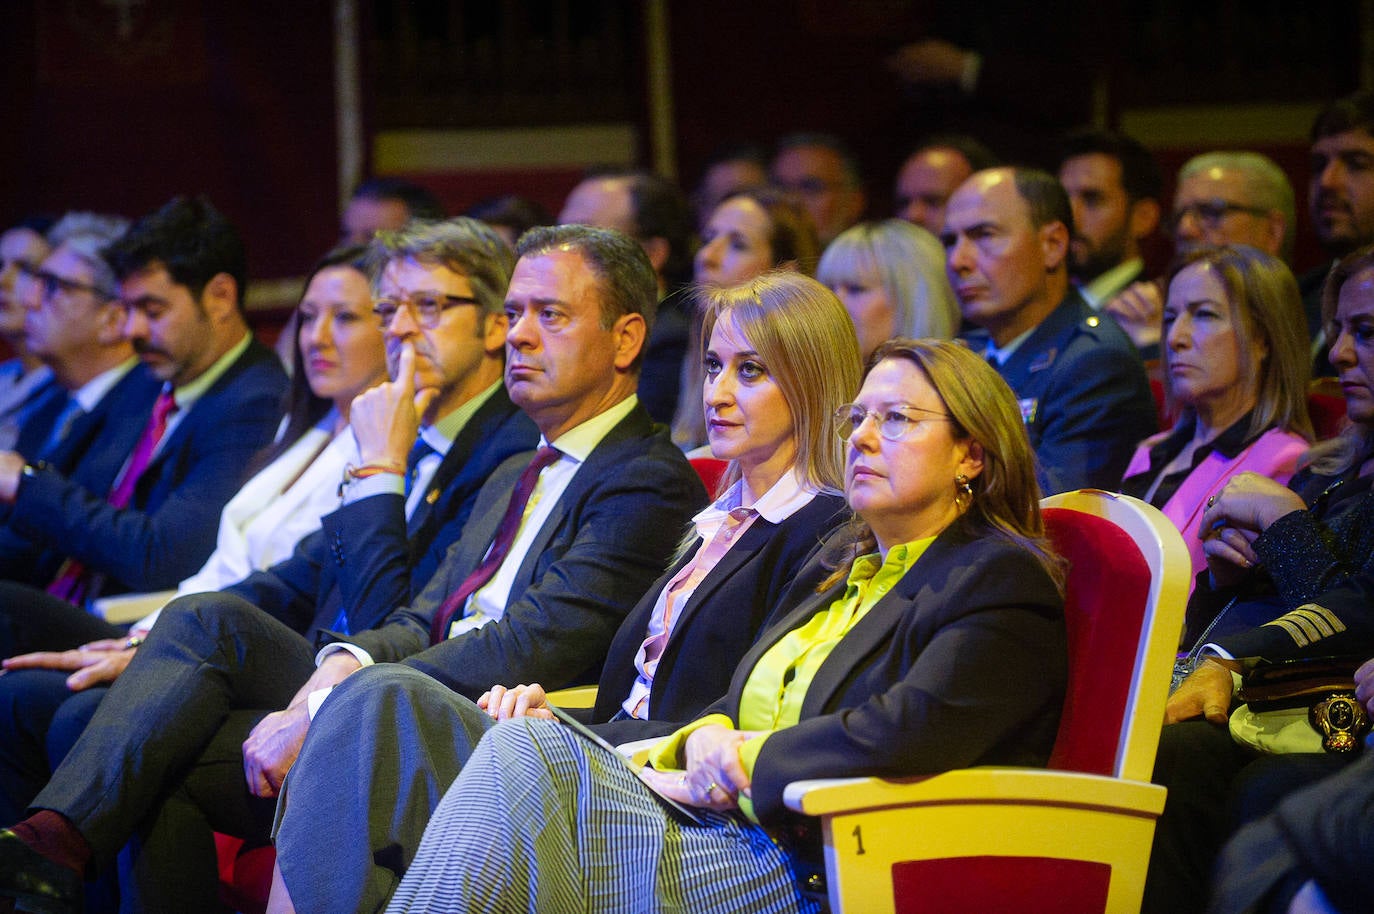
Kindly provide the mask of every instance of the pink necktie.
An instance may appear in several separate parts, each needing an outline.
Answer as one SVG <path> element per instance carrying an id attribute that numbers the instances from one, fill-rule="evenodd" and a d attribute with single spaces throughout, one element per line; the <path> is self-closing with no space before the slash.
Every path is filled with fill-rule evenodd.
<path id="1" fill-rule="evenodd" d="M 137 482 L 149 464 L 157 445 L 165 433 L 169 416 L 177 407 L 171 389 L 164 389 L 153 404 L 152 412 L 121 476 L 107 497 L 107 503 L 118 509 L 126 508 L 132 499 Z M 90 582 L 84 565 L 78 560 L 69 558 L 65 561 L 47 590 L 49 594 L 74 603 L 80 603 Z"/>
<path id="2" fill-rule="evenodd" d="M 460 612 L 467 599 L 488 582 L 500 567 L 509 552 L 519 530 L 527 504 L 542 470 L 559 459 L 561 452 L 549 446 L 539 448 L 532 461 L 521 474 L 512 492 L 511 499 L 498 527 L 486 556 L 479 565 L 444 602 L 434 617 L 431 628 L 431 644 L 437 644 L 443 640 L 455 615 Z"/>

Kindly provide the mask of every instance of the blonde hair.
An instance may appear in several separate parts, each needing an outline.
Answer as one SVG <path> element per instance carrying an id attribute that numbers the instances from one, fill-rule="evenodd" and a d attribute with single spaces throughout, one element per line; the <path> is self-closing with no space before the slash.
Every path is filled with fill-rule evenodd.
<path id="1" fill-rule="evenodd" d="M 792 412 L 798 476 L 817 489 L 839 492 L 843 488 L 842 448 L 834 426 L 834 409 L 855 397 L 859 384 L 861 363 L 856 334 L 846 311 L 834 294 L 814 279 L 792 271 L 770 271 L 746 282 L 730 286 L 701 286 L 696 291 L 697 304 L 703 313 L 702 344 L 698 357 L 702 359 L 716 323 L 728 317 L 765 365 Z M 733 461 L 722 479 L 721 492 L 740 478 L 740 469 Z"/>
<path id="2" fill-rule="evenodd" d="M 923 373 L 942 400 L 950 416 L 955 440 L 976 442 L 983 450 L 983 470 L 969 482 L 974 494 L 955 524 L 962 524 L 973 533 L 1000 536 L 1031 552 L 1061 588 L 1064 576 L 1063 563 L 1047 540 L 1039 505 L 1041 494 L 1035 471 L 1035 460 L 1014 393 L 998 373 L 959 342 L 897 338 L 883 343 L 869 359 L 868 372 L 887 360 L 907 360 Z M 823 590 L 847 577 L 854 559 L 875 549 L 873 533 L 860 518 L 855 518 L 853 548 L 846 550 L 848 561 L 819 588 Z"/>
<path id="3" fill-rule="evenodd" d="M 1252 384 L 1257 397 L 1246 439 L 1253 438 L 1273 426 L 1312 441 L 1314 434 L 1308 412 L 1307 397 L 1311 368 L 1304 311 L 1297 283 L 1288 267 L 1280 260 L 1248 245 L 1197 248 L 1176 261 L 1168 275 L 1170 285 L 1182 271 L 1199 263 L 1212 268 L 1225 291 L 1231 320 L 1241 353 L 1240 368 L 1242 382 Z M 1256 340 L 1269 350 L 1256 366 L 1246 355 Z M 1162 348 L 1166 371 L 1171 353 L 1166 341 Z M 1180 422 L 1190 421 L 1194 410 L 1185 407 Z M 1172 403 L 1171 384 L 1167 392 Z"/>
<path id="4" fill-rule="evenodd" d="M 945 271 L 945 255 L 941 243 L 927 230 L 900 219 L 887 220 L 861 223 L 841 232 L 825 250 L 817 269 L 817 278 L 831 288 L 843 284 L 857 284 L 877 277 L 894 309 L 894 337 L 952 339 L 959 327 L 960 311 Z"/>

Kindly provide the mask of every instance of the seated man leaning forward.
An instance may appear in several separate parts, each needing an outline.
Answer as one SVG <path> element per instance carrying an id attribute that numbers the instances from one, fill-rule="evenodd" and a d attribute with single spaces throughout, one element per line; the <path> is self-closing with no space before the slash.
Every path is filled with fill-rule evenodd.
<path id="1" fill-rule="evenodd" d="M 170 605 L 32 808 L 35 814 L 0 836 L 0 898 L 39 899 L 52 910 L 77 909 L 81 892 L 80 875 L 92 859 L 108 859 L 137 832 L 153 836 L 132 849 L 136 880 L 166 893 L 177 882 L 176 907 L 192 911 L 215 905 L 215 855 L 204 821 L 192 835 L 158 835 L 159 819 L 186 818 L 185 808 L 203 797 L 201 755 L 239 743 L 260 718 L 242 750 L 246 781 L 228 792 L 219 784 L 206 817 L 215 828 L 262 839 L 273 807 L 248 796 L 273 797 L 300 747 L 316 696 L 367 662 L 404 660 L 474 698 L 492 682 L 536 679 L 558 687 L 594 675 L 621 620 L 666 564 L 681 529 L 705 498 L 700 482 L 664 430 L 656 430 L 634 395 L 640 354 L 656 301 L 653 271 L 640 246 L 616 232 L 569 226 L 534 230 L 523 238 L 505 304 L 508 320 L 506 383 L 512 399 L 538 426 L 544 443 L 534 460 L 512 457 L 481 489 L 470 520 L 424 591 L 377 629 L 325 650 L 317 669 L 314 645 L 241 600 L 222 595 L 183 598 Z M 286 707 L 263 719 L 261 708 Z"/>

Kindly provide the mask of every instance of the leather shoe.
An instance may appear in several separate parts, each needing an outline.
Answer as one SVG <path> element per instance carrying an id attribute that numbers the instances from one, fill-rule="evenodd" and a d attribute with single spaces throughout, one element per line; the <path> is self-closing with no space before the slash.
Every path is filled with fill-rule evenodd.
<path id="1" fill-rule="evenodd" d="M 38 912 L 45 914 L 80 914 L 83 906 L 84 889 L 81 878 L 70 869 L 54 862 L 33 850 L 8 828 L 0 831 L 0 898 L 14 898 L 16 911 Z"/>

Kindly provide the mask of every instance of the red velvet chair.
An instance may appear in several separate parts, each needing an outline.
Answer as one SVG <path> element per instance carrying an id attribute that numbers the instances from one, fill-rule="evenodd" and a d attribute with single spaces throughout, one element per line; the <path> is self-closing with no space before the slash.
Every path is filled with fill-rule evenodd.
<path id="1" fill-rule="evenodd" d="M 713 457 L 694 457 L 688 460 L 701 479 L 709 495 L 713 498 L 717 495 L 718 486 L 725 473 L 728 465 L 728 461 Z"/>
<path id="2" fill-rule="evenodd" d="M 971 911 L 1071 914 L 1139 911 L 1155 820 L 1164 806 L 1165 788 L 1149 784 L 1190 576 L 1189 556 L 1177 530 L 1155 509 L 1135 498 L 1085 489 L 1044 500 L 1046 523 L 1055 546 L 1070 563 L 1066 599 L 1070 683 L 1049 769 L 983 767 L 900 781 L 868 778 L 805 781 L 789 785 L 785 799 L 793 810 L 822 818 L 831 910 L 853 914 L 948 914 Z"/>
<path id="3" fill-rule="evenodd" d="M 1347 405 L 1338 380 L 1334 378 L 1319 378 L 1312 381 L 1309 387 L 1307 401 L 1310 416 L 1318 441 L 1333 437 L 1346 425 Z"/>

